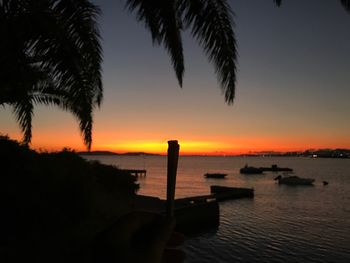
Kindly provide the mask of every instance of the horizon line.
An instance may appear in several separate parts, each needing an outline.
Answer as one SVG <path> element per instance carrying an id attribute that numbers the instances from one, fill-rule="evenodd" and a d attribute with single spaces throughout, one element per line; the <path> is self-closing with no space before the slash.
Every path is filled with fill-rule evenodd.
<path id="1" fill-rule="evenodd" d="M 340 148 L 315 148 L 302 150 L 280 151 L 273 150 L 253 151 L 249 151 L 247 152 L 243 151 L 238 153 L 228 152 L 185 152 L 178 154 L 181 156 L 228 156 L 226 157 L 235 156 L 261 156 L 278 155 L 299 154 L 303 154 L 309 151 L 312 153 L 322 151 L 346 151 L 350 152 L 350 149 L 346 148 Z M 110 154 L 121 155 L 148 155 L 167 156 L 167 152 L 159 152 L 137 151 L 127 151 L 123 152 L 119 151 L 101 150 L 82 151 L 78 151 L 74 149 L 69 149 L 74 151 L 79 154 L 92 155 L 95 153 L 99 155 L 106 155 Z"/>

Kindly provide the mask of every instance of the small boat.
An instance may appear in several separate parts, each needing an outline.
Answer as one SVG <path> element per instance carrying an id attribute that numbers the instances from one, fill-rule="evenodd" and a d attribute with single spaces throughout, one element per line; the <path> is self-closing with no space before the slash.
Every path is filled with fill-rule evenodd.
<path id="1" fill-rule="evenodd" d="M 221 179 L 226 177 L 227 175 L 228 174 L 218 173 L 208 173 L 204 174 L 204 177 L 208 178 L 212 178 Z"/>
<path id="2" fill-rule="evenodd" d="M 245 165 L 246 166 L 240 169 L 240 173 L 245 174 L 262 174 L 263 172 L 263 170 L 262 169 L 251 166 Z"/>
<path id="3" fill-rule="evenodd" d="M 263 171 L 270 171 L 274 172 L 283 171 L 293 171 L 293 169 L 285 167 L 279 167 L 275 164 L 271 165 L 271 167 L 261 167 L 259 168 Z"/>
<path id="4" fill-rule="evenodd" d="M 315 180 L 311 178 L 302 178 L 297 176 L 293 176 L 283 177 L 280 175 L 273 180 L 277 180 L 279 184 L 292 185 L 313 185 L 313 184 Z"/>

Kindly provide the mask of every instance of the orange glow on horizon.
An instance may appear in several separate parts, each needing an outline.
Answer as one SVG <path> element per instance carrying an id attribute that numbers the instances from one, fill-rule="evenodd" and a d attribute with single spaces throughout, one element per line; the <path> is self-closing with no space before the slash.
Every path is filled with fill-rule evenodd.
<path id="1" fill-rule="evenodd" d="M 256 137 L 238 137 L 234 139 L 229 137 L 221 137 L 214 140 L 206 138 L 202 138 L 198 140 L 191 138 L 181 138 L 181 136 L 177 136 L 180 146 L 180 155 L 235 155 L 260 152 L 269 151 L 281 152 L 296 151 L 303 151 L 308 149 L 341 148 L 350 148 L 350 141 L 339 138 L 338 142 L 332 138 L 328 140 L 324 138 L 307 137 L 299 138 L 289 138 L 272 136 Z M 167 152 L 167 140 L 145 139 L 140 139 L 132 140 L 125 137 L 118 140 L 112 143 L 108 141 L 113 141 L 110 137 L 102 134 L 95 134 L 91 151 L 110 151 L 119 153 L 134 152 L 142 152 L 165 155 Z M 86 150 L 78 133 L 72 135 L 72 133 L 62 134 L 53 141 L 52 134 L 43 133 L 39 135 L 34 134 L 31 146 L 35 150 L 58 151 L 66 147 L 79 151 L 84 151 Z M 21 133 L 10 135 L 10 139 L 21 140 Z"/>
<path id="2" fill-rule="evenodd" d="M 144 152 L 158 154 L 166 154 L 167 150 L 167 141 L 139 141 L 137 142 L 125 142 L 113 144 L 107 144 L 97 145 L 93 148 L 103 149 L 122 153 L 123 152 Z M 232 153 L 234 152 L 238 152 L 238 150 L 234 151 L 232 150 L 233 146 L 221 142 L 201 141 L 179 141 L 180 147 L 180 154 L 186 155 L 199 154 L 209 154 L 226 152 L 228 151 Z"/>
<path id="3" fill-rule="evenodd" d="M 230 138 L 222 138 L 222 141 L 204 140 L 191 140 L 179 139 L 180 149 L 180 155 L 235 155 L 260 152 L 269 151 L 281 152 L 298 151 L 304 151 L 308 149 L 341 148 L 350 148 L 350 144 L 346 144 L 340 143 L 335 145 L 331 142 L 323 141 L 323 144 L 311 143 L 309 139 L 301 139 L 287 140 L 283 138 L 278 138 L 273 137 L 269 138 L 242 138 L 234 140 Z M 143 152 L 157 154 L 167 154 L 167 140 L 137 140 L 133 141 L 125 140 L 124 141 L 115 143 L 95 144 L 92 150 L 105 150 L 119 153 L 134 152 Z"/>

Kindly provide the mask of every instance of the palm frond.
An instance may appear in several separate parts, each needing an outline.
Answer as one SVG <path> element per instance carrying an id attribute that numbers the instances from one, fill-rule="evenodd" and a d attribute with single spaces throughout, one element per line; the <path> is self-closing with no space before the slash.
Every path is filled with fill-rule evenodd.
<path id="1" fill-rule="evenodd" d="M 27 144 L 31 141 L 32 133 L 32 123 L 33 109 L 33 105 L 30 100 L 29 97 L 28 99 L 20 101 L 17 102 L 12 105 L 14 113 L 23 133 L 23 143 Z"/>
<path id="2" fill-rule="evenodd" d="M 96 91 L 91 93 L 94 97 L 93 102 L 99 106 L 102 99 L 101 62 L 102 64 L 102 49 L 100 43 L 100 34 L 97 25 L 97 18 L 100 12 L 99 8 L 86 0 L 62 0 L 54 7 L 53 12 L 59 15 L 58 25 L 62 27 L 61 31 L 63 34 L 65 40 L 61 42 L 62 46 L 58 49 L 66 49 L 71 50 L 74 56 L 73 57 L 78 59 L 75 65 L 79 71 L 88 74 L 79 74 L 80 81 L 84 82 L 84 87 Z M 66 55 L 59 52 L 56 54 L 59 61 L 65 60 Z M 68 63 L 72 63 L 71 59 Z"/>
<path id="3" fill-rule="evenodd" d="M 177 4 L 177 0 L 127 0 L 126 7 L 132 12 L 136 13 L 138 21 L 142 21 L 150 32 L 154 43 L 163 44 L 170 55 L 173 66 L 180 86 L 182 86 L 184 71 L 184 62 L 182 41 L 181 34 L 181 25 L 176 8 Z"/>
<path id="4" fill-rule="evenodd" d="M 84 143 L 89 151 L 91 149 L 92 141 L 93 114 L 93 109 L 91 106 L 91 100 L 90 102 L 88 97 L 79 99 L 83 100 L 79 103 L 80 107 L 76 107 L 76 106 L 69 102 L 67 104 L 63 105 L 68 108 L 76 117 L 79 122 L 79 127 L 83 137 Z"/>
<path id="5" fill-rule="evenodd" d="M 77 89 L 77 92 L 74 94 L 53 86 L 41 86 L 38 90 L 31 93 L 31 100 L 34 104 L 55 105 L 64 110 L 72 113 L 77 119 L 79 123 L 79 127 L 83 138 L 84 143 L 89 151 L 91 149 L 92 141 L 93 111 L 94 107 L 94 103 L 92 102 L 93 96 L 92 94 L 88 93 L 83 89 Z"/>
<path id="6" fill-rule="evenodd" d="M 85 144 L 88 150 L 91 150 L 92 140 L 93 113 L 95 105 L 93 102 L 94 97 L 93 92 L 87 88 L 82 90 L 80 87 L 74 90 L 65 96 L 62 96 L 64 99 L 60 105 L 60 107 L 73 113 L 76 117 L 79 122 L 79 127 Z"/>
<path id="7" fill-rule="evenodd" d="M 59 106 L 65 109 L 67 108 L 63 106 L 66 104 L 65 98 L 57 94 L 45 92 L 39 91 L 41 92 L 34 92 L 30 94 L 32 103 L 35 105 L 37 104 L 49 106 L 50 105 L 54 105 Z"/>
<path id="8" fill-rule="evenodd" d="M 204 49 L 210 60 L 214 63 L 217 75 L 221 85 L 222 90 L 225 95 L 225 100 L 228 104 L 232 104 L 234 99 L 235 93 L 236 71 L 237 52 L 236 51 L 236 42 L 233 30 L 232 12 L 226 0 L 180 0 L 180 9 L 186 26 L 192 27 L 192 34 L 199 42 Z"/>
<path id="9" fill-rule="evenodd" d="M 0 34 L 6 36 L 0 42 L 0 49 L 8 51 L 1 54 L 0 59 L 0 103 L 15 105 L 15 112 L 20 125 L 28 130 L 32 126 L 25 122 L 23 111 L 30 104 L 56 105 L 63 109 L 70 111 L 77 117 L 81 116 L 85 120 L 79 120 L 81 129 L 88 129 L 82 132 L 85 144 L 90 148 L 91 144 L 92 118 L 92 109 L 101 104 L 103 91 L 101 72 L 102 52 L 100 44 L 100 36 L 97 25 L 97 20 L 99 13 L 99 8 L 87 0 L 1 0 L 0 5 Z M 23 108 L 17 105 L 24 102 Z M 25 135 L 27 141 L 31 137 Z"/>
<path id="10" fill-rule="evenodd" d="M 50 41 L 38 41 L 33 44 L 32 50 L 37 56 L 45 58 L 40 64 L 43 69 L 48 71 L 53 84 L 56 88 L 49 91 L 47 88 L 41 91 L 46 97 L 35 97 L 37 102 L 48 102 L 49 95 L 54 96 L 51 101 L 62 108 L 71 111 L 78 119 L 85 144 L 90 150 L 92 138 L 92 110 L 96 105 L 100 106 L 102 98 L 101 63 L 102 59 L 99 33 L 96 20 L 99 13 L 99 9 L 88 1 L 84 0 L 60 0 L 55 2 L 55 5 L 46 13 L 49 15 L 41 17 L 46 21 L 46 27 L 41 27 L 41 33 L 43 38 Z"/>

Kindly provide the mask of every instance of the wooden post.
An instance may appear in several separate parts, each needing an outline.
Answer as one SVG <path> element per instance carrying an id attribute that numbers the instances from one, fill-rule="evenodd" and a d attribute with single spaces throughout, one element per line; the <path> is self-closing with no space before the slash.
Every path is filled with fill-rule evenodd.
<path id="1" fill-rule="evenodd" d="M 180 146 L 176 140 L 172 141 L 168 141 L 168 153 L 167 174 L 167 192 L 166 211 L 166 215 L 168 218 L 173 217 L 174 213 L 174 201 L 175 195 L 176 179 L 178 160 L 179 152 L 179 148 Z"/>

